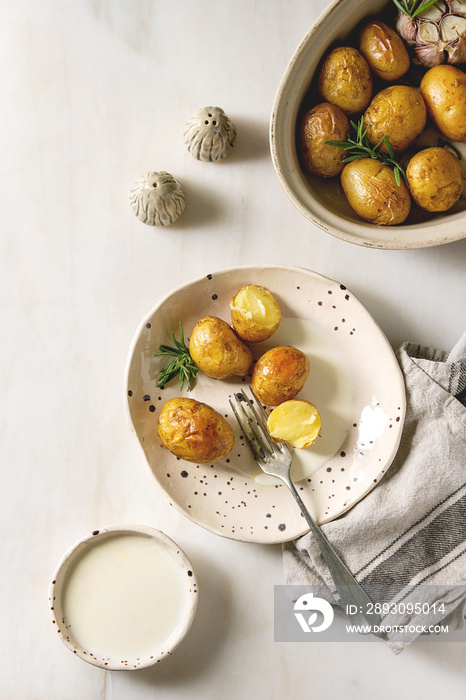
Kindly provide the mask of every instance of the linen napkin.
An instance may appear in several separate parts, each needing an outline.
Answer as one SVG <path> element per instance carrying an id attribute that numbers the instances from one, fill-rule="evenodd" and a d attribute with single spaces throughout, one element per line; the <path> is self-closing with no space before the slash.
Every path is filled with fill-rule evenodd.
<path id="1" fill-rule="evenodd" d="M 381 481 L 370 493 L 343 516 L 321 527 L 345 563 L 375 602 L 414 601 L 423 605 L 421 615 L 407 605 L 392 605 L 395 612 L 382 619 L 394 632 L 387 635 L 387 642 L 393 653 L 398 653 L 432 625 L 447 621 L 450 629 L 464 629 L 466 609 L 466 331 L 450 353 L 405 342 L 396 354 L 404 376 L 407 400 L 407 412 L 400 445 L 394 461 Z M 307 534 L 282 546 L 285 584 L 322 586 L 327 601 L 334 604 L 338 599 L 332 579 L 312 534 Z M 403 624 L 404 630 L 396 631 Z"/>

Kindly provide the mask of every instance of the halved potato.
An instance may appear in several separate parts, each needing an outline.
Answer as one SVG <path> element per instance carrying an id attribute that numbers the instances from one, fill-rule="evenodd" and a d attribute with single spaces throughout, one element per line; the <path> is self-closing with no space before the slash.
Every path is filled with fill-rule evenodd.
<path id="1" fill-rule="evenodd" d="M 232 324 L 236 333 L 242 341 L 253 343 L 265 341 L 277 330 L 281 319 L 281 311 L 279 306 L 272 294 L 267 288 L 259 285 L 249 284 L 238 291 L 231 301 L 230 306 Z"/>
<path id="2" fill-rule="evenodd" d="M 285 442 L 295 447 L 300 449 L 308 447 L 314 443 L 320 435 L 321 425 L 321 418 L 318 409 L 310 401 L 299 399 L 293 399 L 284 402 L 272 410 L 267 421 L 267 426 L 269 433 L 274 440 L 281 442 Z"/>

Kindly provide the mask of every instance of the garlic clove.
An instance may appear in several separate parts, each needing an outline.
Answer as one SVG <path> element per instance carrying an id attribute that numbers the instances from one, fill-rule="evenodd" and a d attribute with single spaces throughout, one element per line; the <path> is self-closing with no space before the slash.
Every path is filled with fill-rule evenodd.
<path id="1" fill-rule="evenodd" d="M 417 37 L 419 41 L 427 43 L 434 43 L 438 42 L 439 38 L 439 30 L 437 24 L 427 21 L 423 21 L 419 23 L 418 33 Z"/>
<path id="2" fill-rule="evenodd" d="M 456 12 L 462 14 L 460 13 L 466 14 L 466 0 L 452 0 L 449 4 L 450 8 L 450 11 L 454 13 Z"/>
<path id="3" fill-rule="evenodd" d="M 466 62 L 466 37 L 463 36 L 450 43 L 446 50 L 448 54 L 448 63 L 453 64 L 458 64 Z"/>
<path id="4" fill-rule="evenodd" d="M 417 33 L 417 27 L 416 23 L 412 20 L 405 14 L 400 12 L 397 16 L 396 23 L 396 30 L 400 35 L 408 44 L 412 43 L 416 41 Z"/>
<path id="5" fill-rule="evenodd" d="M 437 21 L 444 15 L 447 10 L 444 2 L 437 2 L 419 14 L 418 17 L 423 20 Z"/>
<path id="6" fill-rule="evenodd" d="M 459 37 L 463 37 L 463 41 L 466 41 L 466 17 L 461 17 L 454 14 L 447 14 L 441 22 L 440 31 L 441 38 L 445 41 L 454 41 Z"/>
<path id="7" fill-rule="evenodd" d="M 414 47 L 414 55 L 417 62 L 427 67 L 432 67 L 444 63 L 445 58 L 443 48 L 437 44 L 422 44 Z"/>

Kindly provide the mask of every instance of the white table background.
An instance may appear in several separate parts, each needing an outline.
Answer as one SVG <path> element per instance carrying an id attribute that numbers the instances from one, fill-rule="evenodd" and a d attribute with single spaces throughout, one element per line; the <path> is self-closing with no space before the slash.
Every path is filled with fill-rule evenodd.
<path id="1" fill-rule="evenodd" d="M 380 643 L 336 643 L 280 644 L 273 641 L 273 585 L 283 583 L 280 547 L 239 543 L 209 533 L 171 508 L 152 476 L 127 422 L 124 406 L 124 372 L 130 341 L 139 321 L 161 297 L 180 284 L 229 266 L 272 263 L 304 266 L 346 284 L 372 314 L 396 349 L 404 339 L 450 349 L 464 331 L 466 241 L 424 250 L 379 251 L 348 244 L 320 231 L 297 212 L 281 189 L 269 156 L 268 123 L 276 88 L 293 51 L 327 3 L 323 0 L 48 0 L 35 2 L 1 0 L 0 84 L 1 270 L 1 491 L 0 700 L 196 698 L 380 698 L 464 698 L 466 644 L 415 644 L 397 657 Z M 201 594 L 198 612 L 190 634 L 169 660 L 153 668 L 133 673 L 102 671 L 76 659 L 59 640 L 48 613 L 48 586 L 62 553 L 85 534 L 108 523 L 143 523 L 163 530 L 186 550 L 197 572 Z M 130 210 L 128 195 L 133 181 L 149 170 L 168 170 L 180 181 L 187 195 L 187 208 L 177 225 L 161 230 L 140 223 Z M 220 105 L 238 126 L 237 146 L 227 160 L 218 164 L 196 162 L 185 149 L 182 129 L 193 112 L 206 105 Z"/>

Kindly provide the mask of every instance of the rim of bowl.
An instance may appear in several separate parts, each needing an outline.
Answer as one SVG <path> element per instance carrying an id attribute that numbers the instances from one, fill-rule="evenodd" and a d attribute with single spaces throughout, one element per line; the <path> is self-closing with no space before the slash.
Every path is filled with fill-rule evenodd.
<path id="1" fill-rule="evenodd" d="M 198 588 L 197 579 L 190 560 L 178 544 L 162 531 L 152 527 L 135 524 L 126 524 L 101 527 L 84 536 L 68 549 L 62 557 L 56 569 L 49 587 L 49 606 L 53 624 L 65 646 L 81 659 L 93 665 L 106 670 L 135 670 L 149 667 L 169 657 L 174 650 L 181 642 L 187 634 L 190 628 L 196 612 L 198 600 Z M 142 536 L 155 540 L 180 558 L 183 568 L 190 572 L 189 577 L 190 588 L 186 587 L 186 592 L 189 597 L 189 603 L 184 620 L 169 637 L 167 645 L 162 649 L 156 649 L 136 659 L 115 662 L 108 658 L 101 658 L 82 647 L 73 637 L 65 627 L 61 607 L 61 595 L 64 583 L 69 569 L 72 565 L 86 550 L 108 538 L 121 535 Z"/>

